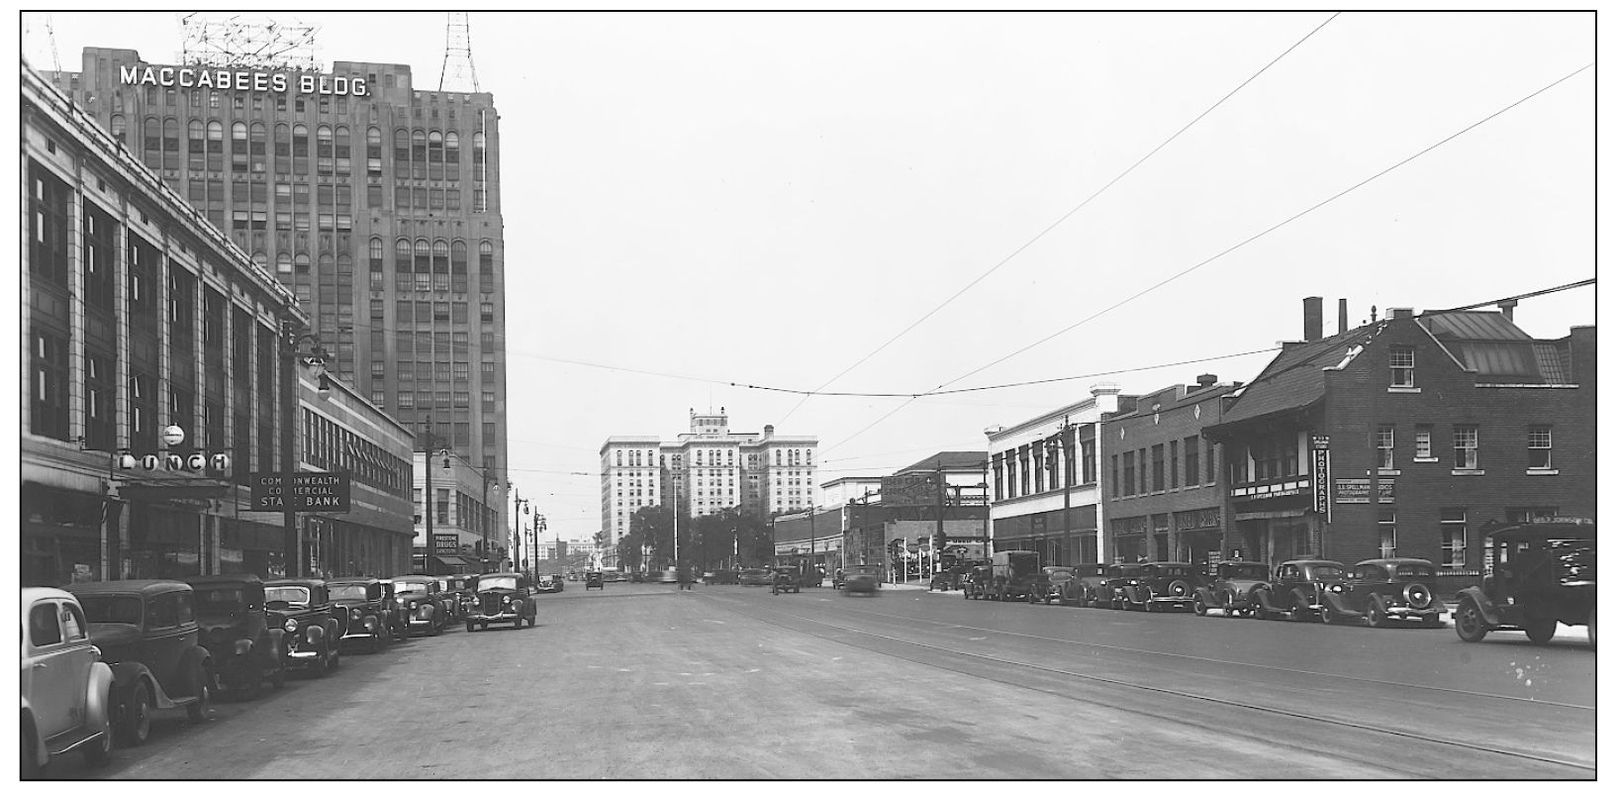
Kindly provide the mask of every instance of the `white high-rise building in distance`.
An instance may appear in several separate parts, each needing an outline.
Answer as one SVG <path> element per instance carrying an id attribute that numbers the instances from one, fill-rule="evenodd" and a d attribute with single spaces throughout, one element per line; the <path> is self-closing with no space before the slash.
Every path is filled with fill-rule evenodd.
<path id="1" fill-rule="evenodd" d="M 769 424 L 761 432 L 731 432 L 723 406 L 718 414 L 690 412 L 690 429 L 668 442 L 653 436 L 610 436 L 601 447 L 602 528 L 604 553 L 611 559 L 618 541 L 629 531 L 632 515 L 640 508 L 654 506 L 677 507 L 684 517 L 698 517 L 733 508 L 759 517 L 811 508 L 814 504 L 816 436 L 779 436 Z"/>

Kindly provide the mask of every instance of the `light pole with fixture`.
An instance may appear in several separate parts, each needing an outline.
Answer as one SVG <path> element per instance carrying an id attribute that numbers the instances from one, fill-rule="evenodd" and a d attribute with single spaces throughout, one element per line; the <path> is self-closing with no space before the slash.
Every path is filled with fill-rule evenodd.
<path id="1" fill-rule="evenodd" d="M 426 443 L 425 448 L 424 513 L 426 545 L 423 572 L 430 575 L 434 573 L 432 564 L 436 559 L 436 547 L 433 529 L 434 506 L 432 476 L 433 463 L 437 457 L 442 456 L 443 468 L 447 470 L 451 469 L 450 453 L 449 449 L 434 450 L 435 436 L 432 429 L 433 423 L 430 412 L 427 420 Z"/>
<path id="2" fill-rule="evenodd" d="M 317 377 L 319 391 L 324 394 L 331 389 L 324 369 L 329 356 L 314 333 L 297 333 L 289 320 L 282 323 L 282 370 L 281 501 L 283 516 L 283 547 L 286 578 L 298 578 L 304 573 L 302 546 L 293 490 L 296 456 L 294 443 L 300 399 L 297 369 L 300 364 L 310 369 Z"/>

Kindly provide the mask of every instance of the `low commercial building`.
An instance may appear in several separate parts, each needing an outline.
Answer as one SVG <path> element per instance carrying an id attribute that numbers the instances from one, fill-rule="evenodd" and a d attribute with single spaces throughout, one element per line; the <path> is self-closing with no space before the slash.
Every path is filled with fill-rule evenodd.
<path id="1" fill-rule="evenodd" d="M 1305 341 L 1289 343 L 1204 435 L 1223 446 L 1228 501 L 1239 549 L 1269 562 L 1311 554 L 1348 562 L 1381 556 L 1424 557 L 1439 566 L 1444 590 L 1479 580 L 1490 533 L 1499 528 L 1544 516 L 1595 517 L 1596 327 L 1574 327 L 1565 338 L 1536 340 L 1513 323 L 1511 301 L 1498 311 L 1446 311 L 1418 314 L 1406 308 L 1391 309 L 1385 318 L 1359 327 L 1322 337 L 1319 297 L 1305 302 Z"/>
<path id="2" fill-rule="evenodd" d="M 1099 385 L 1090 389 L 1092 397 L 1051 411 L 1012 426 L 987 428 L 989 463 L 990 512 L 995 550 L 1024 549 L 1040 552 L 1043 564 L 1073 564 L 1098 562 L 1110 546 L 1097 523 L 1103 519 L 1099 477 L 1102 434 L 1098 427 L 1103 415 L 1134 404 L 1133 396 L 1121 396 L 1117 386 Z"/>

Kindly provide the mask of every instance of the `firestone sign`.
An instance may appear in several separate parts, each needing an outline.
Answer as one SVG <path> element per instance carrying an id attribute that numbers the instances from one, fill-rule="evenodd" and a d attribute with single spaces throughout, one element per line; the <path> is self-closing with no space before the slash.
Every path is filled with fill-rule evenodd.
<path id="1" fill-rule="evenodd" d="M 126 85 L 213 89 L 285 93 L 295 86 L 299 94 L 308 94 L 361 97 L 368 95 L 368 86 L 363 79 L 334 75 L 198 68 L 190 67 L 136 65 L 119 67 L 121 84 Z"/>

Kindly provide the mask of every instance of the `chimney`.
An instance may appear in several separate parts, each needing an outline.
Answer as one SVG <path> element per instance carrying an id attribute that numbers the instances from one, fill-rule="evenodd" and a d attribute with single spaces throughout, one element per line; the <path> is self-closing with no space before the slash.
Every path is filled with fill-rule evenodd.
<path id="1" fill-rule="evenodd" d="M 1304 328 L 1303 337 L 1305 342 L 1317 341 L 1322 338 L 1322 317 L 1323 299 L 1317 295 L 1304 298 L 1303 303 Z"/>
<path id="2" fill-rule="evenodd" d="M 1121 389 L 1117 384 L 1109 383 L 1101 383 L 1090 388 L 1090 392 L 1095 401 L 1097 411 L 1105 413 L 1117 411 L 1119 405 L 1118 396 Z"/>
<path id="3" fill-rule="evenodd" d="M 1515 299 L 1509 299 L 1500 302 L 1497 304 L 1505 318 L 1509 321 L 1514 321 L 1514 311 L 1519 302 Z"/>
<path id="4" fill-rule="evenodd" d="M 1218 382 L 1218 376 L 1211 374 L 1203 374 L 1196 377 L 1196 381 L 1198 389 L 1210 388 Z"/>
<path id="5" fill-rule="evenodd" d="M 1414 309 L 1410 307 L 1391 307 L 1387 313 L 1387 318 L 1391 320 L 1410 319 L 1414 317 Z"/>
<path id="6" fill-rule="evenodd" d="M 1347 299 L 1340 298 L 1338 302 L 1338 334 L 1343 334 L 1347 332 L 1349 328 L 1348 315 Z"/>
<path id="7" fill-rule="evenodd" d="M 774 433 L 774 429 L 773 425 L 765 425 L 763 428 L 763 435 L 765 440 L 768 440 L 772 438 Z"/>

